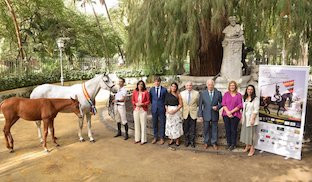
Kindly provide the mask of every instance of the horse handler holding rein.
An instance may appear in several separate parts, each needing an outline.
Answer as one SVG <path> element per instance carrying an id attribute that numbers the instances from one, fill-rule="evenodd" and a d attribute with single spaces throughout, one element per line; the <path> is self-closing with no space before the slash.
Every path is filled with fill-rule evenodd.
<path id="1" fill-rule="evenodd" d="M 119 88 L 115 96 L 115 99 L 113 100 L 114 106 L 115 121 L 117 122 L 118 133 L 113 137 L 117 137 L 121 136 L 121 124 L 124 125 L 125 129 L 125 135 L 124 140 L 126 140 L 129 138 L 128 135 L 128 125 L 126 115 L 126 108 L 125 106 L 127 91 L 125 87 L 124 88 L 125 80 L 124 78 L 119 78 Z"/>

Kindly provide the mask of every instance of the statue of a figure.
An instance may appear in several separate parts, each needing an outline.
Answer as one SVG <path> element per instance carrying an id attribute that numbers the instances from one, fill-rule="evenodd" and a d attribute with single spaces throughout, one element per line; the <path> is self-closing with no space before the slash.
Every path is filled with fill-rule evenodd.
<path id="1" fill-rule="evenodd" d="M 242 38 L 243 40 L 243 30 L 242 30 L 240 25 L 238 24 L 236 24 L 236 17 L 234 16 L 230 16 L 229 19 L 230 25 L 227 26 L 223 31 L 224 35 L 225 33 L 225 37 L 224 41 L 226 41 L 228 39 L 240 39 Z"/>
<path id="2" fill-rule="evenodd" d="M 240 25 L 236 23 L 236 17 L 234 16 L 230 16 L 229 19 L 230 25 L 229 25 L 222 31 L 225 35 L 222 45 L 224 50 L 223 53 L 223 58 L 221 68 L 221 77 L 223 77 L 228 80 L 238 80 L 241 78 L 242 74 L 242 66 L 243 66 L 241 62 L 242 56 L 242 46 L 244 41 L 243 30 L 242 30 Z"/>

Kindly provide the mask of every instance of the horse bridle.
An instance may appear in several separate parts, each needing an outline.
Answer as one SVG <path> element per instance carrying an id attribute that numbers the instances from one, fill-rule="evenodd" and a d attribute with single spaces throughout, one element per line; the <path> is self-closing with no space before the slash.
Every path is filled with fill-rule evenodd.
<path id="1" fill-rule="evenodd" d="M 110 87 L 102 77 L 102 80 L 109 89 L 111 93 L 111 89 L 115 86 L 114 84 L 111 86 Z M 103 76 L 108 77 L 106 78 L 111 79 L 106 75 Z"/>
<path id="2" fill-rule="evenodd" d="M 112 89 L 115 85 L 114 83 L 112 86 L 109 86 L 103 78 L 102 79 L 105 84 L 109 89 L 109 106 L 110 108 L 111 103 Z M 113 118 L 115 116 L 114 109 L 113 107 L 112 112 Z M 108 77 L 106 78 L 111 79 L 106 75 L 103 76 Z M 108 114 L 109 116 L 110 114 L 109 113 Z M 109 108 L 108 110 L 108 111 L 109 112 Z"/>

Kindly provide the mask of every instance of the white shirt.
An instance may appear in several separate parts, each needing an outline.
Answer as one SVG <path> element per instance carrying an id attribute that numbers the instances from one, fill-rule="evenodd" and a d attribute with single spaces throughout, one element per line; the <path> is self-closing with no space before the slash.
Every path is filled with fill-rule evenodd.
<path id="1" fill-rule="evenodd" d="M 115 100 L 123 100 L 124 98 L 122 97 L 126 97 L 127 93 L 127 89 L 126 91 L 125 87 L 121 87 L 123 88 L 119 88 L 118 91 L 115 96 Z M 118 102 L 119 105 L 124 105 L 124 102 Z"/>
<path id="2" fill-rule="evenodd" d="M 157 94 L 157 89 L 158 87 L 158 99 L 160 97 L 161 87 L 161 86 L 157 87 L 155 87 L 155 91 Z"/>
<path id="3" fill-rule="evenodd" d="M 142 103 L 142 93 L 139 93 L 138 98 L 138 103 Z M 139 111 L 139 110 L 143 111 L 143 108 L 141 107 L 136 107 L 135 110 Z"/>
<path id="4" fill-rule="evenodd" d="M 187 99 L 186 99 L 188 104 L 190 104 L 190 100 L 193 98 L 191 98 L 192 94 L 192 91 L 187 91 Z"/>
<path id="5" fill-rule="evenodd" d="M 210 91 L 209 89 L 208 91 L 209 97 L 210 95 L 212 99 L 213 98 L 214 90 Z"/>
<path id="6" fill-rule="evenodd" d="M 258 97 L 256 97 L 252 102 L 248 101 L 242 102 L 244 103 L 243 108 L 243 116 L 242 121 L 245 122 L 247 127 L 251 126 L 251 120 L 252 114 L 256 114 L 255 122 L 254 125 L 258 125 L 259 123 L 259 109 L 260 101 Z"/>

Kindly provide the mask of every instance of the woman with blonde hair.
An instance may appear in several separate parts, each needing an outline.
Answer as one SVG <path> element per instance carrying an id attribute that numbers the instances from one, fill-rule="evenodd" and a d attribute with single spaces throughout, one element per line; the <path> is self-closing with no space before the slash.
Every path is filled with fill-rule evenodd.
<path id="1" fill-rule="evenodd" d="M 183 131 L 182 116 L 180 109 L 181 109 L 183 105 L 181 96 L 178 90 L 178 84 L 174 82 L 173 82 L 170 87 L 169 91 L 166 95 L 165 99 L 166 117 L 166 127 L 165 131 L 166 137 L 167 135 L 170 140 L 168 145 L 172 145 L 175 139 L 175 142 L 176 146 L 180 146 L 180 142 L 179 138 L 183 135 Z"/>
<path id="2" fill-rule="evenodd" d="M 238 125 L 242 115 L 241 110 L 243 107 L 242 99 L 242 95 L 237 91 L 238 87 L 236 82 L 234 81 L 230 81 L 228 85 L 228 90 L 224 95 L 222 100 L 223 112 L 222 114 L 225 126 L 228 150 L 232 151 L 232 150 L 236 148 L 237 138 L 237 131 Z"/>

